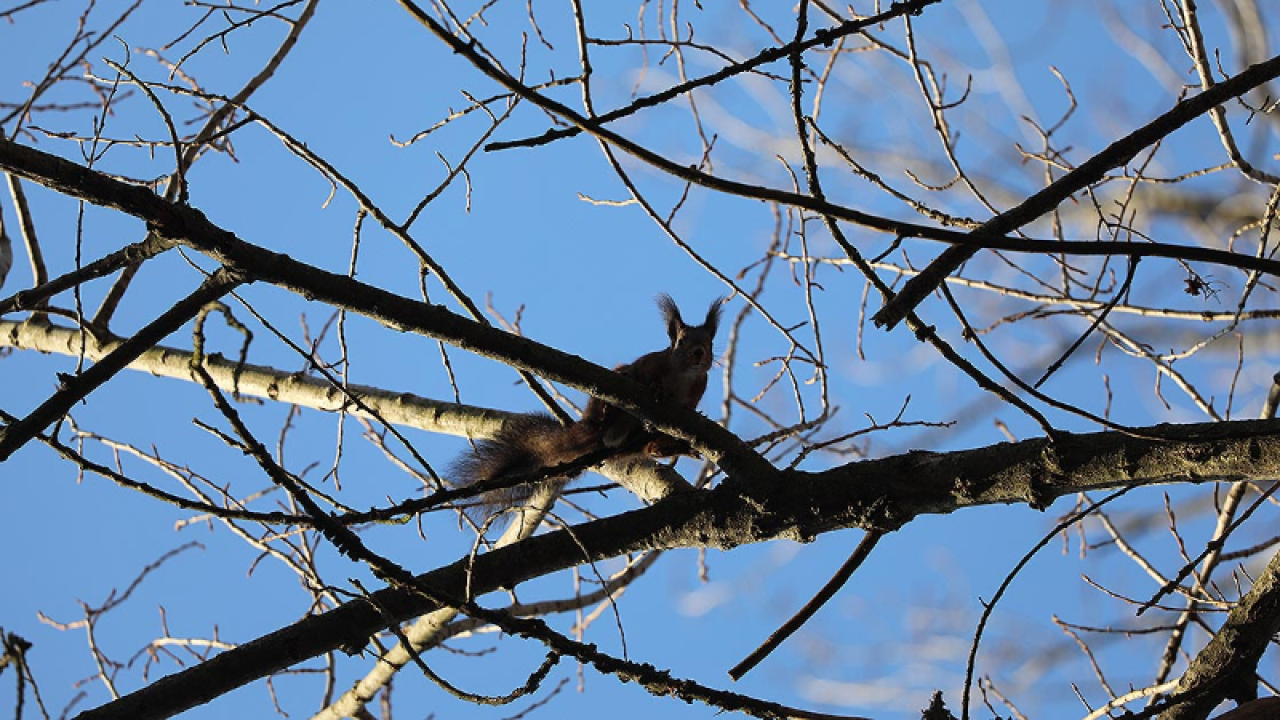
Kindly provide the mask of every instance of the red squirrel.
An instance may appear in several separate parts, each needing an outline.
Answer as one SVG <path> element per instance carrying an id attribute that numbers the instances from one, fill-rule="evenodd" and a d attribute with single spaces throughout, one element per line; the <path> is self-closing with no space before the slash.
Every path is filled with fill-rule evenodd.
<path id="1" fill-rule="evenodd" d="M 479 520 L 517 505 L 532 496 L 534 483 L 575 476 L 590 466 L 615 457 L 640 453 L 654 457 L 670 457 L 694 453 L 688 442 L 651 430 L 642 420 L 592 396 L 579 420 L 567 426 L 545 413 L 520 415 L 508 421 L 493 438 L 479 441 L 450 468 L 455 485 L 465 487 L 498 485 L 481 493 L 474 517 Z M 656 298 L 671 343 L 667 348 L 643 355 L 632 362 L 616 367 L 616 371 L 649 388 L 658 398 L 693 410 L 706 390 L 708 373 L 713 361 L 713 343 L 720 319 L 723 297 L 712 302 L 701 325 L 686 325 L 675 302 L 665 292 Z"/>

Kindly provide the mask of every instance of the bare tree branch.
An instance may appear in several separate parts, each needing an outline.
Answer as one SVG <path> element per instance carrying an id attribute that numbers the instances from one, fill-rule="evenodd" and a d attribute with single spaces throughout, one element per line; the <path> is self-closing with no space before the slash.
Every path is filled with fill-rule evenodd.
<path id="1" fill-rule="evenodd" d="M 1241 421 L 1142 429 L 1163 440 L 1140 439 L 1115 433 L 1065 436 L 1055 443 L 1033 440 L 952 453 L 918 453 L 860 463 L 820 473 L 789 471 L 776 478 L 725 483 L 708 492 L 679 494 L 653 506 L 537 537 L 414 577 L 414 582 L 456 598 L 469 591 L 475 597 L 562 569 L 638 551 L 684 547 L 726 548 L 778 539 L 809 541 L 823 533 L 853 527 L 893 531 L 919 514 L 939 514 L 982 505 L 1017 503 L 1043 509 L 1055 498 L 1084 491 L 1161 483 L 1262 481 L 1280 474 L 1280 422 Z M 381 612 L 362 600 L 295 623 L 79 716 L 83 720 L 130 717 L 167 717 L 210 700 L 234 688 L 334 649 L 357 652 L 386 622 L 383 612 L 399 621 L 430 612 L 438 606 L 410 590 L 388 589 L 373 594 Z"/>

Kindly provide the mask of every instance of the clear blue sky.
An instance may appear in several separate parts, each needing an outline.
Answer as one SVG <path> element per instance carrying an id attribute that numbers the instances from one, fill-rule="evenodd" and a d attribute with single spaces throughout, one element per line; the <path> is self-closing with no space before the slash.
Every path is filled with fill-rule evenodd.
<path id="1" fill-rule="evenodd" d="M 126 603 L 103 618 L 96 638 L 113 658 L 134 662 L 119 675 L 122 692 L 139 687 L 140 648 L 167 623 L 171 635 L 243 642 L 295 620 L 307 609 L 295 576 L 213 523 L 175 527 L 187 515 L 56 463 L 50 450 L 31 446 L 0 467 L 2 530 L 0 626 L 35 643 L 30 660 L 44 698 L 55 715 L 72 696 L 71 684 L 95 673 L 81 631 L 57 631 L 36 616 L 75 622 L 169 549 L 199 542 L 153 572 Z M 669 291 L 693 318 L 726 289 L 677 249 L 637 207 L 594 204 L 628 197 L 594 141 L 581 137 L 539 149 L 480 154 L 469 165 L 470 188 L 458 181 L 417 221 L 413 235 L 472 297 L 513 317 L 522 304 L 524 334 L 610 367 L 664 343 L 652 296 Z M 888 538 L 840 595 L 777 653 L 732 689 L 805 708 L 886 718 L 915 718 L 933 688 L 941 689 L 957 713 L 965 653 L 982 604 L 1013 565 L 1070 507 L 1064 499 L 1042 514 L 1022 508 L 991 508 L 920 520 Z M 456 164 L 485 125 L 476 114 L 407 149 L 394 146 L 469 102 L 458 92 L 497 93 L 392 2 L 324 3 L 295 51 L 250 105 L 355 180 L 398 220 L 446 175 L 437 153 Z M 1170 96 L 1153 70 L 1118 52 L 1094 3 L 953 2 L 927 12 L 916 26 L 932 58 L 972 68 L 972 112 L 990 112 L 988 128 L 966 124 L 958 153 L 979 174 L 1009 167 L 1010 141 L 1036 142 L 1019 113 L 1050 126 L 1068 107 L 1053 65 L 1073 84 L 1082 117 L 1066 129 L 1074 163 L 1168 107 Z M 778 542 L 721 553 L 672 552 L 618 601 L 629 656 L 717 687 L 731 687 L 726 672 L 821 586 L 853 547 L 860 533 L 843 531 L 806 545 Z M 1024 439 L 1038 430 L 1014 409 L 997 405 L 900 328 L 892 334 L 866 328 L 864 360 L 853 353 L 862 282 L 829 266 L 817 272 L 838 429 L 891 419 L 909 395 L 908 420 L 959 421 L 950 430 L 905 429 L 872 437 L 871 455 L 988 445 L 1006 439 L 996 420 Z M 236 156 L 205 156 L 191 173 L 191 203 L 239 237 L 338 272 L 347 268 L 356 205 L 258 127 L 235 134 Z M 1026 659 L 1028 686 L 1005 687 L 1033 717 L 1082 716 L 1068 681 L 1094 687 L 1069 638 L 1053 627 L 1049 612 L 1080 623 L 1130 622 L 1123 608 L 1079 581 L 1081 573 L 1101 567 L 1104 581 L 1125 584 L 1131 565 L 1085 565 L 1075 536 L 1051 544 L 1020 578 L 990 627 L 982 658 L 1019 657 L 1025 637 L 1044 639 L 1049 650 Z M 250 465 L 190 422 L 219 422 L 203 391 L 189 383 L 124 373 L 72 413 L 80 427 L 192 465 L 193 470 L 246 492 L 269 485 Z M 717 88 L 699 101 L 716 139 L 716 173 L 786 189 L 790 181 L 778 156 L 798 166 L 783 86 L 755 80 Z M 920 101 L 895 65 L 868 53 L 824 100 L 825 127 L 886 156 L 937 140 L 921 135 Z M 674 225 L 706 257 L 730 275 L 760 256 L 775 226 L 767 205 L 693 192 Z M 444 400 L 453 395 L 434 343 L 351 320 L 352 380 Z M 642 690 L 565 662 L 545 687 L 568 683 L 542 717 L 710 718 L 714 710 L 651 697 Z M 77 8 L 58 2 L 0 24 L 0 101 L 20 99 L 66 40 Z M 433 652 L 432 668 L 469 691 L 501 695 L 525 680 L 544 652 L 530 643 L 488 637 L 452 643 L 462 650 L 499 649 L 479 657 Z M 164 82 L 166 72 L 144 52 L 180 35 L 192 11 L 153 3 L 146 5 L 91 57 L 123 61 L 142 77 Z M 233 93 L 281 37 L 279 23 L 230 35 L 228 56 L 215 43 L 190 60 L 186 69 L 216 93 Z M 1205 419 L 1167 387 L 1168 409 L 1153 397 L 1150 366 L 1121 360 L 1109 368 L 1114 418 L 1137 424 Z M 342 483 L 356 505 L 415 495 L 417 486 L 356 438 L 360 425 L 348 421 Z M 449 350 L 463 402 L 509 410 L 535 409 L 536 402 L 509 369 Z M 74 360 L 19 352 L 3 358 L 3 410 L 21 415 L 49 395 Z M 446 522 L 433 521 L 425 545 L 413 527 L 369 533 L 372 546 L 420 572 L 454 560 L 468 545 Z M 176 254 L 145 270 L 116 324 L 131 331 L 200 281 Z M 28 184 L 44 252 L 55 274 L 74 267 L 76 206 Z M 359 278 L 416 297 L 416 264 L 406 250 L 368 221 Z M 596 101 L 603 110 L 674 82 L 674 60 L 636 76 L 619 57 L 597 48 Z M 304 409 L 287 438 L 289 466 L 316 481 L 332 465 L 337 419 Z M 509 717 L 525 705 L 495 711 L 464 705 L 409 670 L 396 684 L 397 717 Z M 665 108 L 627 120 L 620 129 L 691 164 L 700 150 L 679 111 Z M 329 313 L 269 287 L 249 287 L 242 295 L 296 341 L 324 326 Z M 553 51 L 529 37 L 529 67 L 561 77 L 575 73 L 573 30 L 553 4 L 534 3 Z M 1066 322 L 1005 337 L 1003 351 L 1030 375 L 1084 327 Z M 81 252 L 89 260 L 143 236 L 142 224 L 89 207 Z M 1104 403 L 1093 344 L 1046 389 L 1097 411 Z M 512 68 L 528 24 L 523 3 L 491 9 L 482 38 Z M 726 44 L 741 58 L 769 42 L 756 26 L 718 26 L 710 3 L 696 18 L 701 40 Z M 907 216 L 826 157 L 829 191 L 854 208 Z M 190 713 L 187 717 L 269 716 L 273 706 L 261 682 Z M 134 99 L 107 120 L 106 137 L 164 136 L 149 103 Z M 763 300 L 784 325 L 807 322 L 802 293 L 780 272 Z M 280 678 L 276 688 L 292 718 L 313 712 L 318 674 Z M 1167 175 L 1222 161 L 1207 121 L 1182 131 L 1206 141 L 1171 160 Z M 117 147 L 103 161 L 112 172 L 161 177 L 171 160 Z M 1134 668 L 1115 682 L 1142 682 L 1156 661 L 1150 643 L 1134 638 L 1104 653 Z M 252 361 L 299 370 L 302 362 L 254 322 Z M 744 358 L 774 357 L 787 349 L 777 333 L 754 319 L 745 327 Z M 1237 417 L 1254 416 L 1271 370 L 1258 364 L 1237 384 Z M 415 447 L 440 468 L 464 446 L 460 441 L 408 430 Z M 682 189 L 632 160 L 624 163 L 666 211 Z M 547 128 L 547 116 L 524 106 L 494 139 L 537 134 Z M 622 38 L 635 10 L 594 9 L 592 32 Z M 1225 401 L 1234 356 L 1192 368 Z M 521 599 L 568 596 L 573 580 L 567 573 L 521 588 Z M 274 443 L 287 408 L 269 406 L 250 414 L 261 438 Z M 368 574 L 321 549 L 327 581 L 338 586 Z M 585 639 L 620 653 L 617 623 L 606 613 Z M 795 419 L 790 391 L 781 387 L 760 401 L 765 410 Z M 52 131 L 87 127 L 84 114 L 41 116 L 36 124 Z M 942 303 L 925 304 L 926 319 L 960 343 Z M 369 667 L 369 658 L 342 659 L 340 691 Z M 886 249 L 889 238 L 854 229 L 850 234 L 870 255 Z M 1071 655 L 1070 673 L 1036 674 L 1035 662 Z M 3 294 L 31 283 L 21 251 Z M 742 366 L 743 388 L 759 388 L 774 369 Z M 746 438 L 767 429 L 739 410 L 731 427 Z M 1038 174 L 1028 171 L 1000 182 L 1023 193 L 1035 190 Z M 188 99 L 164 96 L 179 121 L 199 119 Z M 73 144 L 41 137 L 38 147 L 78 160 Z M 1162 278 L 1143 282 L 1145 301 L 1179 287 Z M 722 394 L 716 377 L 701 409 L 716 418 Z M 78 710 L 107 701 L 102 683 L 93 681 Z M 163 476 L 128 458 L 123 467 L 172 489 Z M 236 336 L 214 324 L 218 351 L 234 354 Z M 1128 502 L 1135 511 L 1165 502 L 1156 489 Z M 95 308 L 109 284 L 87 286 L 84 306 Z M 1052 416 L 1064 430 L 1096 429 L 1068 415 Z M 813 223 L 815 255 L 835 254 Z M 921 243 L 909 248 L 918 264 L 939 248 Z M 1155 589 L 1141 576 L 1126 582 L 1138 596 Z M 0 707 L 10 706 L 13 690 L 7 675 L 0 687 Z M 700 76 L 716 66 L 701 57 L 687 71 Z M 1209 15 L 1210 43 L 1229 41 Z M 951 75 L 949 98 L 960 94 L 966 79 Z M 608 508 L 632 508 L 634 499 L 614 496 Z M 577 90 L 561 88 L 556 97 L 576 105 Z M 804 467 L 823 468 L 836 460 L 817 456 Z M 176 670 L 165 658 L 150 676 Z M 447 301 L 434 281 L 431 300 Z M 911 189 L 901 174 L 885 180 Z M 332 332 L 324 351 L 337 357 Z"/>

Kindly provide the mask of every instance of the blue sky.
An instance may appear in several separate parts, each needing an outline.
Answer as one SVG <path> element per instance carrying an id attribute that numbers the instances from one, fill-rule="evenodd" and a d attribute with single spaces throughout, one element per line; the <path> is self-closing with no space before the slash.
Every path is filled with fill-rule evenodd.
<path id="1" fill-rule="evenodd" d="M 72 622 L 172 547 L 199 542 L 154 571 L 126 603 L 102 619 L 98 641 L 116 659 L 127 659 L 160 631 L 162 612 L 172 635 L 244 642 L 299 618 L 308 600 L 294 576 L 214 524 L 176 525 L 184 514 L 56 463 L 50 451 L 31 445 L 0 467 L 0 507 L 19 509 L 6 515 L 0 571 L 19 592 L 0 593 L 0 626 L 35 643 L 31 661 L 44 698 L 56 714 L 94 669 L 81 634 L 40 623 L 37 613 Z M 596 204 L 628 197 L 593 140 L 580 137 L 547 147 L 478 154 L 468 167 L 470 186 L 456 181 L 417 221 L 412 234 L 479 304 L 487 297 L 509 319 L 521 308 L 525 335 L 610 367 L 665 343 L 652 297 L 670 291 L 691 319 L 727 289 L 668 239 L 637 206 Z M 1064 499 L 1042 514 L 1022 508 L 988 508 L 922 519 L 889 537 L 839 596 L 777 653 L 731 689 L 829 712 L 915 718 L 934 687 L 956 708 L 965 652 L 982 604 L 1013 565 L 1070 507 Z M 389 141 L 407 139 L 468 102 L 458 91 L 499 92 L 392 3 L 323 4 L 296 50 L 249 105 L 353 179 L 398 220 L 448 173 L 436 153 L 455 164 L 486 126 L 478 112 L 405 149 Z M 1028 194 L 1042 181 L 1040 169 L 1019 168 L 1012 140 L 1033 147 L 1034 136 L 1018 113 L 1050 126 L 1069 105 L 1053 67 L 1068 79 L 1081 105 L 1062 142 L 1075 162 L 1170 106 L 1158 73 L 1116 50 L 1101 3 L 945 2 L 916 21 L 922 44 L 940 67 L 969 67 L 974 79 L 957 153 L 990 186 Z M 778 542 L 726 552 L 673 551 L 621 598 L 619 608 L 629 656 L 721 688 L 731 685 L 724 673 L 819 588 L 860 537 L 846 530 L 805 545 Z M 864 330 L 865 360 L 854 352 L 863 284 L 853 271 L 821 267 L 818 298 L 840 431 L 890 419 L 910 396 L 906 419 L 958 423 L 947 430 L 906 428 L 871 436 L 873 457 L 917 449 L 940 451 L 990 444 L 1039 432 L 1020 412 L 992 400 L 904 331 Z M 236 158 L 217 153 L 201 159 L 190 175 L 192 204 L 239 237 L 336 272 L 348 266 L 356 206 L 259 126 L 235 134 Z M 1082 560 L 1078 537 L 1064 537 L 1042 552 L 1003 601 L 982 650 L 993 663 L 1024 653 L 1027 636 L 1048 643 L 1029 660 L 1071 655 L 1072 664 L 1006 689 L 1035 717 L 1083 716 L 1068 684 L 1092 678 L 1049 615 L 1092 624 L 1131 622 L 1126 609 L 1079 581 L 1085 571 L 1141 596 L 1155 589 L 1127 565 Z M 219 422 L 202 389 L 188 383 L 125 372 L 72 413 L 79 427 L 155 452 L 245 492 L 268 485 L 250 464 L 190 422 Z M 881 167 L 905 151 L 935 144 L 903 66 L 869 54 L 843 65 L 823 106 L 824 125 Z M 750 77 L 700 95 L 700 112 L 716 135 L 716 173 L 784 189 L 799 166 L 784 85 Z M 1109 372 L 1113 418 L 1137 424 L 1204 420 L 1187 401 L 1166 386 L 1167 407 L 1153 397 L 1151 367 L 1105 349 L 1103 368 L 1094 366 L 1095 340 L 1045 389 L 1099 412 L 1105 403 L 1100 374 Z M 435 343 L 352 318 L 347 327 L 354 381 L 445 400 L 454 396 Z M 729 276 L 759 257 L 775 230 L 773 210 L 764 204 L 693 191 L 673 226 Z M 708 718 L 712 709 L 665 700 L 566 662 L 547 683 L 568 682 L 543 717 Z M 0 24 L 0 101 L 19 99 L 65 40 L 77 8 L 54 3 Z M 479 656 L 432 653 L 432 668 L 471 691 L 500 694 L 519 684 L 543 655 L 540 646 L 488 636 L 452 643 Z M 185 69 L 216 93 L 233 93 L 281 37 L 279 23 L 239 33 L 191 58 Z M 361 428 L 349 419 L 342 481 L 356 505 L 413 496 L 420 488 L 356 438 Z M 450 349 L 462 402 L 507 410 L 536 410 L 536 401 L 508 368 Z M 595 102 L 604 110 L 675 82 L 674 61 L 634 71 L 635 50 L 596 50 Z M 132 330 L 199 283 L 199 274 L 173 253 L 145 270 L 117 319 L 117 332 Z M 434 519 L 424 544 L 413 527 L 369 533 L 372 545 L 418 572 L 452 561 L 468 547 L 449 522 Z M 4 358 L 3 410 L 21 415 L 46 398 L 75 360 L 17 352 Z M 116 33 L 131 50 L 130 67 L 144 78 L 167 82 L 166 71 L 140 51 L 179 36 L 192 15 L 178 6 L 147 4 Z M 1020 327 L 992 336 L 1015 369 L 1032 377 L 1085 327 L 1078 319 Z M 395 240 L 366 220 L 358 278 L 416 298 L 416 260 Z M 317 481 L 333 462 L 337 418 L 303 410 L 284 441 L 290 467 Z M 683 105 L 646 112 L 619 124 L 619 130 L 691 164 L 700 151 Z M 56 274 L 74 266 L 76 205 L 28 184 L 46 257 Z M 249 286 L 241 295 L 296 341 L 324 326 L 330 311 L 270 287 Z M 396 682 L 399 717 L 507 717 L 519 711 L 464 706 L 415 674 Z M 562 77 L 576 72 L 572 28 L 552 5 L 534 4 L 552 49 L 529 37 L 528 67 Z M 85 211 L 82 253 L 91 259 L 142 237 L 141 223 L 91 207 Z M 1210 125 L 1199 120 L 1179 133 L 1179 150 L 1157 158 L 1163 175 L 1222 161 Z M 480 36 L 513 67 L 529 22 L 520 3 L 495 5 Z M 827 191 L 854 208 L 916 219 L 826 157 Z M 751 24 L 715 25 L 716 9 L 705 3 L 697 36 L 745 58 L 770 41 Z M 190 713 L 188 717 L 267 716 L 272 702 L 261 682 Z M 163 136 L 151 105 L 134 98 L 107 119 L 105 136 Z M 783 324 L 801 326 L 808 318 L 801 290 L 782 271 L 761 299 Z M 1134 638 L 1101 653 L 1142 684 L 1154 664 L 1153 641 Z M 112 172 L 161 177 L 172 159 L 117 147 L 103 161 Z M 292 717 L 314 712 L 318 674 L 279 679 L 276 690 Z M 1188 364 L 1187 371 L 1225 403 L 1234 351 Z M 768 358 L 787 350 L 781 335 L 754 316 L 744 325 L 743 357 Z M 1272 370 L 1259 361 L 1237 383 L 1237 417 L 1254 417 Z M 684 187 L 627 158 L 624 166 L 665 212 Z M 300 370 L 303 362 L 254 322 L 253 362 Z M 407 430 L 416 447 L 440 469 L 465 446 L 460 440 Z M 1134 292 L 1146 303 L 1164 302 L 1181 287 L 1170 271 L 1143 275 Z M 590 17 L 594 34 L 622 38 L 636 13 L 609 7 Z M 494 139 L 541 134 L 549 119 L 526 105 Z M 288 409 L 272 405 L 245 411 L 264 440 L 275 441 Z M 335 586 L 368 574 L 322 547 L 323 575 Z M 560 597 L 572 593 L 572 577 L 564 574 L 532 583 L 521 596 Z M 617 626 L 607 614 L 590 627 L 586 640 L 620 653 Z M 764 410 L 795 421 L 790 391 L 780 387 L 759 400 Z M 40 116 L 35 124 L 52 131 L 86 128 L 87 113 Z M 959 330 L 936 298 L 922 310 L 959 347 Z M 761 389 L 774 368 L 742 364 L 740 392 Z M 886 249 L 891 238 L 846 227 L 868 256 Z M 739 409 L 730 428 L 749 438 L 768 429 Z M 371 660 L 341 658 L 340 687 L 360 676 Z M 1125 500 L 1130 513 L 1163 505 L 1160 489 Z M 189 99 L 164 95 L 176 120 L 199 118 Z M 949 211 L 984 218 L 982 208 L 953 194 L 944 196 Z M 21 254 L 3 289 L 5 294 L 31 283 Z M 210 334 L 220 352 L 234 353 L 238 337 L 218 325 Z M 718 418 L 722 390 L 715 376 L 701 410 Z M 836 247 L 810 222 L 813 254 L 833 255 Z M 74 145 L 41 136 L 39 148 L 78 159 Z M 107 701 L 101 683 L 89 682 L 79 710 Z M 1203 328 L 1177 326 L 1154 336 L 1178 344 Z M 1152 535 L 1149 553 L 1176 564 L 1176 549 Z M 1063 414 L 1050 415 L 1059 428 L 1084 431 L 1096 426 Z M 1175 487 L 1170 502 L 1190 508 L 1203 493 Z M 916 241 L 907 250 L 920 265 L 940 247 Z M 163 476 L 126 457 L 124 468 L 163 485 Z M 1219 22 L 1205 12 L 1210 43 L 1230 42 Z M 86 286 L 83 304 L 94 309 L 109 284 Z M 719 64 L 691 54 L 690 75 L 704 75 Z M 95 55 L 123 61 L 125 46 L 110 40 Z M 125 691 L 140 684 L 139 658 L 120 678 Z M 1150 31 L 1147 38 L 1172 59 L 1171 35 Z M 636 502 L 616 492 L 602 507 L 621 510 Z M 841 460 L 818 454 L 803 467 L 816 470 Z M 966 79 L 951 74 L 949 98 L 959 95 Z M 554 96 L 576 105 L 577 90 L 561 88 Z M 1126 9 L 1135 26 L 1154 10 Z M 988 260 L 992 278 L 1016 274 Z M 112 459 L 110 449 L 90 443 L 97 458 Z M 12 685 L 3 684 L 0 707 L 11 703 Z M 885 180 L 911 191 L 901 172 Z M 1175 294 L 1179 308 L 1205 307 Z M 447 302 L 434 280 L 429 299 Z M 176 670 L 166 659 L 151 676 Z M 989 43 L 988 22 L 1005 46 Z M 332 332 L 323 350 L 337 357 Z M 189 332 L 167 342 L 186 347 Z"/>

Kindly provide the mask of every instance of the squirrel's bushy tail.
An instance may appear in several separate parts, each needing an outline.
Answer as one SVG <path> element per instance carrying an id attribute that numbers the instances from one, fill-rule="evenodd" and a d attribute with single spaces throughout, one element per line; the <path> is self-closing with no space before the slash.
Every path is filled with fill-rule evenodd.
<path id="1" fill-rule="evenodd" d="M 472 450 L 464 453 L 450 468 L 454 486 L 471 487 L 502 483 L 508 479 L 518 484 L 486 490 L 475 499 L 466 513 L 479 523 L 493 514 L 521 504 L 531 496 L 539 482 L 556 482 L 557 476 L 534 482 L 521 480 L 576 461 L 602 448 L 599 431 L 590 423 L 580 422 L 565 426 L 547 413 L 512 416 L 494 437 L 476 442 Z M 584 468 L 564 474 L 575 475 Z"/>

